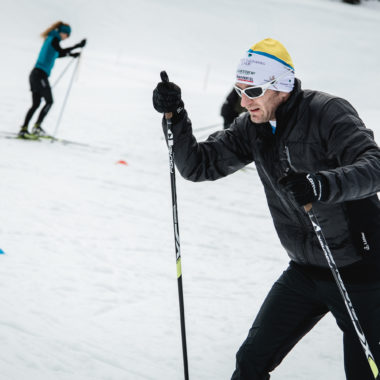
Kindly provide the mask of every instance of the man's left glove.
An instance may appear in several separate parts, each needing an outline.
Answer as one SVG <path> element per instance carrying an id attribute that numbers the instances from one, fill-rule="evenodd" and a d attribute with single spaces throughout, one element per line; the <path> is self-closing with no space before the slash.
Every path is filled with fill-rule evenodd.
<path id="1" fill-rule="evenodd" d="M 78 58 L 80 55 L 80 53 L 78 52 L 74 52 L 76 53 L 69 53 L 70 56 L 74 58 Z"/>
<path id="2" fill-rule="evenodd" d="M 314 174 L 306 173 L 293 173 L 288 175 L 281 178 L 278 182 L 284 191 L 291 195 L 295 201 L 300 207 L 316 201 L 323 201 L 327 199 L 328 195 L 328 181 L 323 175 L 318 173 Z"/>
<path id="3" fill-rule="evenodd" d="M 175 123 L 183 118 L 184 112 L 184 104 L 181 98 L 181 90 L 179 86 L 172 82 L 159 82 L 153 92 L 153 105 L 156 110 L 161 113 L 173 113 L 172 122 Z"/>

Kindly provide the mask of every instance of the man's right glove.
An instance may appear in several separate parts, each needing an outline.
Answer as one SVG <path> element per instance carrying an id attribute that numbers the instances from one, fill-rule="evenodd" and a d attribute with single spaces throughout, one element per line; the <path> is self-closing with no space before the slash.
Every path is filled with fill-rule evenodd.
<path id="1" fill-rule="evenodd" d="M 313 174 L 309 173 L 293 173 L 288 175 L 281 178 L 278 182 L 282 189 L 289 194 L 290 194 L 295 201 L 300 207 L 316 201 L 323 201 L 327 199 L 328 195 L 328 183 L 326 178 L 321 174 L 317 173 Z"/>
<path id="2" fill-rule="evenodd" d="M 161 113 L 173 113 L 172 122 L 175 123 L 183 118 L 185 113 L 184 108 L 184 104 L 181 98 L 181 90 L 179 86 L 172 82 L 159 82 L 153 92 L 153 105 L 156 110 Z"/>
<path id="3" fill-rule="evenodd" d="M 80 53 L 78 52 L 74 52 L 76 53 L 69 53 L 70 56 L 74 58 L 78 58 L 80 55 Z"/>

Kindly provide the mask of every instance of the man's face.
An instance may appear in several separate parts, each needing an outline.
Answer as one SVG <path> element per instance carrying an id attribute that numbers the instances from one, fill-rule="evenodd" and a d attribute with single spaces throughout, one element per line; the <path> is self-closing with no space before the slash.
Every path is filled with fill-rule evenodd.
<path id="1" fill-rule="evenodd" d="M 241 106 L 247 109 L 250 114 L 251 121 L 255 123 L 264 123 L 270 120 L 275 120 L 275 113 L 279 105 L 285 101 L 288 97 L 287 93 L 280 92 L 268 89 L 263 96 L 257 98 L 251 99 L 247 97 L 244 93 L 242 93 Z M 236 86 L 242 89 L 252 86 L 239 83 L 237 83 Z"/>

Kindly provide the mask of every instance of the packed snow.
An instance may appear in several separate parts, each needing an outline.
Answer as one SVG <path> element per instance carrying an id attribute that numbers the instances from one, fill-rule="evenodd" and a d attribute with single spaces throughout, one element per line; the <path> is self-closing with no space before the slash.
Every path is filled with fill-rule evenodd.
<path id="1" fill-rule="evenodd" d="M 270 37 L 280 40 L 288 49 L 304 87 L 332 93 L 350 100 L 367 125 L 379 137 L 380 102 L 378 92 L 380 50 L 380 1 L 369 0 L 356 7 L 337 0 L 210 0 L 138 0 L 86 1 L 2 0 L 0 6 L 0 40 L 2 48 L 2 69 L 0 73 L 0 172 L 2 183 L 0 190 L 0 247 L 4 252 L 0 257 L 0 379 L 9 380 L 177 380 L 183 378 L 183 370 L 167 147 L 162 139 L 161 116 L 152 108 L 151 95 L 163 68 L 182 89 L 183 98 L 195 129 L 223 122 L 218 111 L 234 81 L 235 68 L 242 53 L 259 40 Z M 234 369 L 236 352 L 243 341 L 266 294 L 287 265 L 288 259 L 276 236 L 260 182 L 253 166 L 217 182 L 191 183 L 177 176 L 177 187 L 190 378 L 200 380 L 229 379 Z M 86 37 L 89 41 L 83 52 L 56 137 L 86 144 L 80 145 L 10 139 L 5 132 L 17 132 L 31 103 L 28 78 L 42 43 L 38 34 L 58 19 L 72 24 L 72 36 L 61 44 L 68 47 Z M 332 318 L 327 315 L 296 347 L 273 373 L 273 380 L 343 380 L 344 376 L 341 334 Z M 54 131 L 75 65 L 71 65 L 53 91 L 55 102 L 43 125 L 50 134 Z M 57 61 L 51 77 L 52 84 L 70 61 L 68 57 Z M 201 140 L 219 127 L 196 133 Z"/>

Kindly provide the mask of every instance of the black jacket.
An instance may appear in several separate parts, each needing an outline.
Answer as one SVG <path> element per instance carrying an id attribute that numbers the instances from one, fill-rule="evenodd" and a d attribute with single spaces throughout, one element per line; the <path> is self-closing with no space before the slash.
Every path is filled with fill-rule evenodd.
<path id="1" fill-rule="evenodd" d="M 192 134 L 191 121 L 186 117 L 173 126 L 175 163 L 182 176 L 193 181 L 214 180 L 228 175 L 254 161 L 265 190 L 267 200 L 277 233 L 283 246 L 292 260 L 300 264 L 327 267 L 327 263 L 309 220 L 302 208 L 296 207 L 278 185 L 278 180 L 288 169 L 299 172 L 319 172 L 327 178 L 329 189 L 329 195 L 325 202 L 315 202 L 312 209 L 318 218 L 337 265 L 341 267 L 349 265 L 369 256 L 380 255 L 380 202 L 376 193 L 380 191 L 380 150 L 374 140 L 372 132 L 366 128 L 355 110 L 346 100 L 320 92 L 301 89 L 300 81 L 296 80 L 295 87 L 287 101 L 278 108 L 276 114 L 277 128 L 274 136 L 269 123 L 256 124 L 251 121 L 248 112 L 237 118 L 228 130 L 217 132 L 212 135 L 204 142 L 198 143 Z"/>

